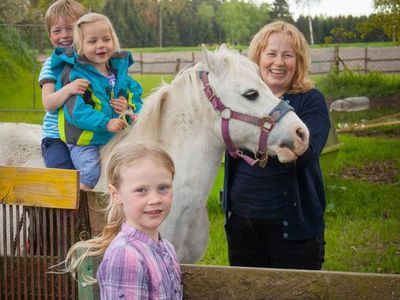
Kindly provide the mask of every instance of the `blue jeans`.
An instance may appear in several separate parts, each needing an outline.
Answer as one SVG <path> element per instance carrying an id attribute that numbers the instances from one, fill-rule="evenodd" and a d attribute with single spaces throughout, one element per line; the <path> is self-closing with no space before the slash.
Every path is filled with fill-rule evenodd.
<path id="1" fill-rule="evenodd" d="M 71 158 L 75 167 L 80 173 L 80 182 L 92 188 L 96 185 L 99 179 L 101 170 L 100 167 L 99 146 L 80 146 L 68 144 L 68 147 L 70 152 Z"/>
<path id="2" fill-rule="evenodd" d="M 50 168 L 65 169 L 75 169 L 72 161 L 70 156 L 70 152 L 67 146 L 61 139 L 57 138 L 46 138 L 48 137 L 42 139 L 41 145 L 41 149 L 42 155 L 44 159 L 46 167 Z"/>
<path id="3" fill-rule="evenodd" d="M 235 266 L 274 268 L 299 269 L 320 270 L 324 261 L 324 255 L 325 243 L 323 235 L 304 240 L 296 241 L 287 240 L 282 237 L 282 220 L 252 219 L 248 219 L 231 213 L 225 226 L 228 244 L 229 259 L 230 265 Z"/>

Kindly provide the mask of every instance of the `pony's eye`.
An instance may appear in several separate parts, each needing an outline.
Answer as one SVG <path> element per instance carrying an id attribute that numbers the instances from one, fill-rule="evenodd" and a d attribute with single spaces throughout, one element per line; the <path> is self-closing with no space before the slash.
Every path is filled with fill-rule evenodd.
<path id="1" fill-rule="evenodd" d="M 254 101 L 258 98 L 259 94 L 256 90 L 249 90 L 245 92 L 242 96 L 251 101 Z"/>

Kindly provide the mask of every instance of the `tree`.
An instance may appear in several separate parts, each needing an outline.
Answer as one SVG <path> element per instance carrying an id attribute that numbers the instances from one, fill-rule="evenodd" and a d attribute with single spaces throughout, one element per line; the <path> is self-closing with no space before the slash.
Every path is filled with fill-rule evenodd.
<path id="1" fill-rule="evenodd" d="M 0 19 L 5 21 L 7 23 L 17 23 L 22 20 L 25 16 L 27 12 L 28 8 L 28 4 L 29 4 L 27 0 L 2 0 L 0 3 Z"/>
<path id="2" fill-rule="evenodd" d="M 289 6 L 286 0 L 275 0 L 272 5 L 272 9 L 270 15 L 272 20 L 282 20 L 287 22 L 294 23 L 294 21 L 291 14 L 289 10 Z"/>
<path id="3" fill-rule="evenodd" d="M 210 38 L 213 39 L 214 28 L 213 24 L 215 23 L 216 18 L 214 8 L 211 4 L 208 4 L 204 2 L 202 2 L 197 8 L 197 14 L 199 22 L 199 26 L 201 30 L 201 42 L 204 43 L 208 41 L 208 43 Z"/>
<path id="4" fill-rule="evenodd" d="M 310 13 L 310 7 L 314 4 L 316 4 L 321 1 L 319 0 L 296 0 L 296 3 L 307 7 L 308 16 L 308 20 L 310 37 L 310 42 L 313 46 L 314 42 L 314 39 L 312 23 L 312 19 Z"/>
<path id="5" fill-rule="evenodd" d="M 234 0 L 232 1 L 223 3 L 220 10 L 220 13 L 222 17 L 222 23 L 223 29 L 229 42 L 233 44 L 239 44 L 243 37 L 249 36 L 250 32 L 248 28 L 249 21 L 243 10 L 246 3 Z"/>
<path id="6" fill-rule="evenodd" d="M 265 22 L 269 20 L 269 6 L 263 6 L 259 7 L 251 2 L 248 2 L 236 0 L 224 1 L 220 7 L 217 19 L 222 26 L 227 41 L 233 44 L 246 44 L 248 43 L 255 28 L 259 29 Z M 265 15 L 261 16 L 260 13 Z"/>
<path id="7" fill-rule="evenodd" d="M 372 21 L 378 26 L 382 28 L 386 35 L 394 41 L 399 40 L 400 24 L 400 0 L 374 0 L 375 7 L 378 12 L 376 16 Z"/>

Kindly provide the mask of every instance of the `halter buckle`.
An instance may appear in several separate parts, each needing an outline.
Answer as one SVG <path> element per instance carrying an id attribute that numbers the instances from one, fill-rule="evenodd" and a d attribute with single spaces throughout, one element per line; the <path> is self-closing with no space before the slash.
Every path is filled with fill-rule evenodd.
<path id="1" fill-rule="evenodd" d="M 230 118 L 231 120 L 232 113 L 231 109 L 227 107 L 223 108 L 223 109 L 220 114 L 221 116 L 221 118 L 229 120 Z"/>
<path id="2" fill-rule="evenodd" d="M 260 119 L 260 128 L 262 131 L 266 131 L 269 132 L 273 129 L 275 122 L 273 119 L 267 116 L 266 116 Z M 270 126 L 267 126 L 268 125 Z"/>

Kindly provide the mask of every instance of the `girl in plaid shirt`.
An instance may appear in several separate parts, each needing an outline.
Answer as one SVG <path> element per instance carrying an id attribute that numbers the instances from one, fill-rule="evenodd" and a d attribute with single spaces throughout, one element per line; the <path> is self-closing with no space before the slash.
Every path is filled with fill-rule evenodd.
<path id="1" fill-rule="evenodd" d="M 67 270 L 75 276 L 79 268 L 86 257 L 104 255 L 101 263 L 97 272 L 97 281 L 100 287 L 101 299 L 182 299 L 181 273 L 174 248 L 172 244 L 160 236 L 159 227 L 169 213 L 172 202 L 172 184 L 174 173 L 174 164 L 169 155 L 159 148 L 142 145 L 115 146 L 108 162 L 107 171 L 107 178 L 110 200 L 107 223 L 99 236 L 89 240 L 76 243 L 70 249 L 67 255 L 66 262 Z M 96 279 L 83 275 L 84 280 L 90 284 L 96 283 Z"/>

